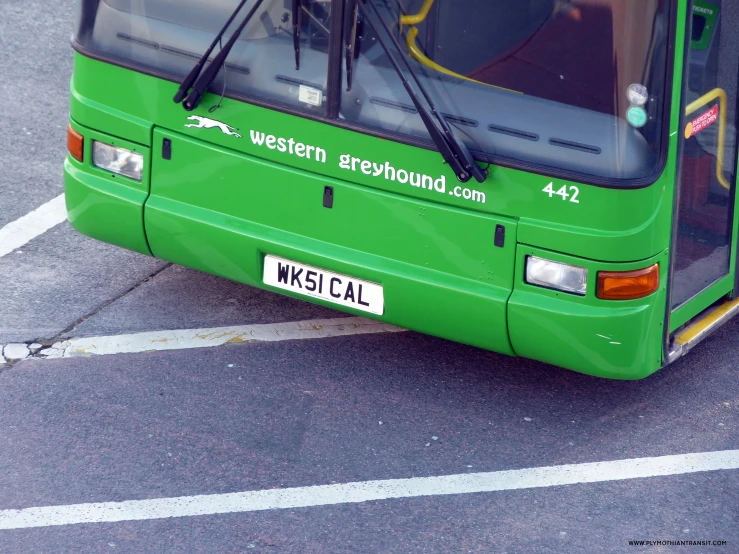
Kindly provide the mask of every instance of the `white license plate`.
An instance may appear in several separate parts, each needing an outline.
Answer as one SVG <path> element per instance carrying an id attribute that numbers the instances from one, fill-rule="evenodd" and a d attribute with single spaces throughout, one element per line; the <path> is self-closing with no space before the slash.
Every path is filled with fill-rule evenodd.
<path id="1" fill-rule="evenodd" d="M 379 315 L 383 315 L 384 307 L 383 289 L 381 285 L 373 283 L 273 256 L 267 254 L 265 258 L 263 279 L 265 284 L 307 296 L 321 299 L 337 304 Z"/>

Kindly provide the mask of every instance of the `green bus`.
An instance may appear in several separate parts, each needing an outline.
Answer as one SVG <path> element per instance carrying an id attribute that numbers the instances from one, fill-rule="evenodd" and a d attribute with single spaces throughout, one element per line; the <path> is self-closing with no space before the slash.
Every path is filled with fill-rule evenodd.
<path id="1" fill-rule="evenodd" d="M 115 0 L 80 0 L 73 42 L 75 54 L 64 183 L 69 220 L 81 233 L 119 246 L 236 281 L 500 353 L 527 357 L 592 375 L 621 379 L 641 379 L 679 358 L 739 310 L 736 264 L 737 75 L 739 67 L 739 3 L 720 0 Z"/>

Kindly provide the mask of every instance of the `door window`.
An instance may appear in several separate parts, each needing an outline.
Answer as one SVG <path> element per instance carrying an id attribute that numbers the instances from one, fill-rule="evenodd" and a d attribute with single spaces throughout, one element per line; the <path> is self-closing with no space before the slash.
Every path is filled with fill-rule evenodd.
<path id="1" fill-rule="evenodd" d="M 724 276 L 729 272 L 735 175 L 736 171 L 736 131 L 737 71 L 739 67 L 739 3 L 727 0 L 695 0 L 693 8 L 693 20 L 684 99 L 684 118 L 682 129 L 684 143 L 679 174 L 679 205 L 672 290 L 672 307 L 676 308 Z"/>

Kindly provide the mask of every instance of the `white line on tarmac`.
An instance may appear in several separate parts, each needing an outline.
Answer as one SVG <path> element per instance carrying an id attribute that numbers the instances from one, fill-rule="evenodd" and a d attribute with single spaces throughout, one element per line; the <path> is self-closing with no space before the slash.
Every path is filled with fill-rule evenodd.
<path id="1" fill-rule="evenodd" d="M 405 331 L 406 330 L 389 324 L 360 317 L 312 320 L 282 323 L 195 329 L 170 330 L 120 335 L 68 339 L 54 344 L 49 348 L 40 352 L 36 357 L 50 359 L 115 354 L 209 347 L 256 341 L 273 341 L 313 339 L 341 336 Z M 9 343 L 3 350 L 7 359 L 10 350 L 23 350 Z"/>
<path id="2" fill-rule="evenodd" d="M 403 498 L 478 493 L 613 481 L 721 470 L 739 469 L 739 450 L 722 451 L 544 467 L 515 470 L 416 478 L 354 482 L 340 484 L 155 499 L 39 507 L 16 510 L 0 510 L 0 529 L 13 529 L 78 524 L 143 520 L 331 505 Z"/>
<path id="3" fill-rule="evenodd" d="M 67 219 L 64 193 L 0 229 L 0 258 L 22 246 Z"/>

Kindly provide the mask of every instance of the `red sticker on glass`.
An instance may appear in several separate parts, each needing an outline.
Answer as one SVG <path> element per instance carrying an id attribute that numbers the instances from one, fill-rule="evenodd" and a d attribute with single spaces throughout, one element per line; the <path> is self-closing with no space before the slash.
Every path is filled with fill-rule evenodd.
<path id="1" fill-rule="evenodd" d="M 717 105 L 712 108 L 695 119 L 691 122 L 687 124 L 685 131 L 685 138 L 688 139 L 713 124 L 718 120 L 719 112 L 719 106 Z"/>

